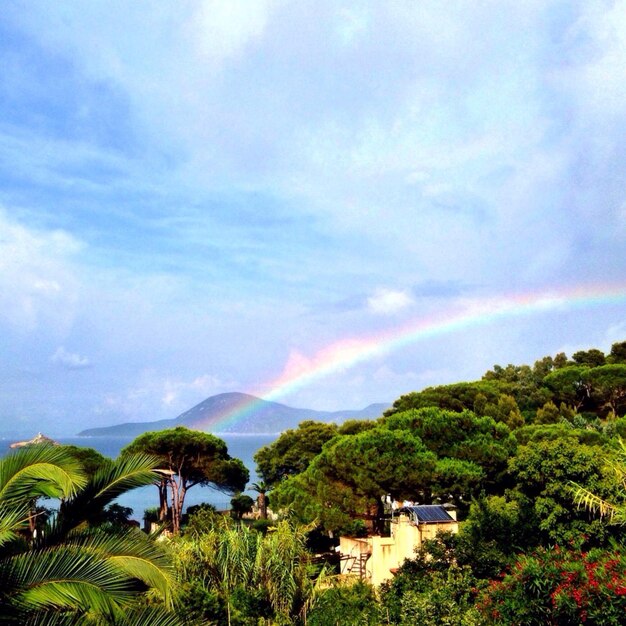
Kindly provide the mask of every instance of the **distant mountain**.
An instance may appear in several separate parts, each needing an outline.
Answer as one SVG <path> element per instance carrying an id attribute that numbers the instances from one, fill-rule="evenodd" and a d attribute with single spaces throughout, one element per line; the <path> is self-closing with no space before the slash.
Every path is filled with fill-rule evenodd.
<path id="1" fill-rule="evenodd" d="M 278 433 L 290 428 L 295 428 L 302 420 L 311 420 L 340 423 L 349 419 L 376 419 L 391 405 L 382 403 L 370 405 L 362 410 L 350 410 L 330 412 L 290 407 L 279 403 L 267 401 L 248 394 L 233 392 L 214 395 L 173 419 L 138 423 L 127 423 L 106 427 L 92 428 L 81 431 L 77 436 L 136 436 L 144 432 L 172 428 L 180 425 L 199 430 L 207 431 L 256 434 L 267 433 Z"/>

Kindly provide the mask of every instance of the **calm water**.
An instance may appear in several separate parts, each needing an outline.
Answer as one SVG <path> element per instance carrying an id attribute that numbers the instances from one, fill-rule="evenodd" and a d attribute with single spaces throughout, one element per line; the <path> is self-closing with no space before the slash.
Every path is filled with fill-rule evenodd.
<path id="1" fill-rule="evenodd" d="M 250 472 L 250 484 L 257 481 L 253 456 L 258 449 L 270 443 L 276 439 L 278 435 L 262 435 L 230 434 L 217 435 L 225 441 L 228 447 L 229 454 L 233 457 L 241 459 Z M 116 458 L 122 448 L 132 441 L 133 437 L 71 437 L 58 439 L 60 443 L 93 448 L 105 456 L 112 458 Z M 133 509 L 133 518 L 141 522 L 145 509 L 158 506 L 158 493 L 156 487 L 150 486 L 134 490 L 120 497 L 117 502 L 122 505 Z M 187 494 L 185 500 L 185 507 L 205 502 L 210 503 L 222 510 L 230 508 L 230 496 L 206 487 L 195 486 Z M 0 454 L 5 454 L 10 451 L 9 445 L 15 440 L 0 440 Z M 257 495 L 254 491 L 246 492 L 253 497 Z"/>

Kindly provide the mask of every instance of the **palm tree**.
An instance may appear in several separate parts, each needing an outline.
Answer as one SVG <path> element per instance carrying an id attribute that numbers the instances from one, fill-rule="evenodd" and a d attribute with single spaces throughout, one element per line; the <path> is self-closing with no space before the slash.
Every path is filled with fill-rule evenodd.
<path id="1" fill-rule="evenodd" d="M 166 611 L 172 604 L 172 576 L 169 562 L 163 549 L 137 529 L 98 525 L 97 521 L 102 509 L 124 491 L 158 481 L 154 459 L 146 456 L 127 457 L 104 466 L 91 477 L 86 477 L 75 457 L 61 447 L 41 445 L 26 447 L 0 460 L 0 613 L 3 624 L 52 625 L 146 625 L 173 626 L 180 623 L 174 614 Z M 57 497 L 61 500 L 59 513 L 35 539 L 27 533 L 32 502 L 41 496 Z M 152 589 L 162 600 L 163 609 L 138 610 L 138 601 L 146 589 Z"/>
<path id="2" fill-rule="evenodd" d="M 267 519 L 267 493 L 269 489 L 269 485 L 264 481 L 260 481 L 258 482 L 252 483 L 251 488 L 259 494 L 258 499 L 257 497 L 260 514 L 261 519 Z"/>

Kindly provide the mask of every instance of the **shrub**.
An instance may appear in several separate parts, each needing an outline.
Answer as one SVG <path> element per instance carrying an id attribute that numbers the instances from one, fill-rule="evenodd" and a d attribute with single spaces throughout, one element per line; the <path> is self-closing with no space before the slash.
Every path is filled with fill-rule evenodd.
<path id="1" fill-rule="evenodd" d="M 473 574 L 469 566 L 457 564 L 452 535 L 447 535 L 426 542 L 414 559 L 407 560 L 399 569 L 394 579 L 381 586 L 382 617 L 385 623 L 407 625 L 419 624 L 424 626 L 459 625 L 473 626 L 480 623 L 478 614 L 474 606 L 477 587 L 480 583 Z"/>
<path id="2" fill-rule="evenodd" d="M 624 624 L 626 612 L 626 556 L 621 549 L 589 551 L 565 550 L 557 548 L 541 549 L 530 555 L 521 556 L 511 571 L 499 581 L 492 581 L 477 605 L 487 624 L 522 624 L 526 626 L 564 625 L 587 624 L 591 626 Z"/>
<path id="3" fill-rule="evenodd" d="M 324 591 L 318 598 L 311 612 L 307 615 L 306 624 L 310 626 L 335 626 L 339 624 L 346 626 L 377 626 L 381 623 L 379 619 L 379 609 L 373 589 L 370 585 L 359 581 L 353 584 L 339 584 Z"/>

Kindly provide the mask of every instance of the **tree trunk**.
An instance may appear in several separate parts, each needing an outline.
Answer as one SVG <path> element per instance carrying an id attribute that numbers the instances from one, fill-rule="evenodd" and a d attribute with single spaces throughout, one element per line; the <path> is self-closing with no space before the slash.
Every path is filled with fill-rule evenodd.
<path id="1" fill-rule="evenodd" d="M 175 480 L 171 480 L 171 485 L 172 492 L 171 505 L 172 531 L 175 535 L 179 533 L 180 527 L 180 518 L 179 514 L 180 510 L 179 501 L 179 494 L 178 485 Z"/>
<path id="2" fill-rule="evenodd" d="M 184 483 L 182 480 L 178 483 L 174 480 L 171 481 L 172 493 L 172 531 L 174 535 L 179 534 L 181 526 L 183 506 L 186 493 L 186 488 Z"/>
<path id="3" fill-rule="evenodd" d="M 167 521 L 168 515 L 167 488 L 168 479 L 164 477 L 161 477 L 160 484 L 158 485 L 159 495 L 159 522 L 164 523 Z"/>
<path id="4" fill-rule="evenodd" d="M 260 492 L 257 499 L 258 501 L 258 505 L 261 519 L 267 519 L 267 500 L 265 492 Z"/>

